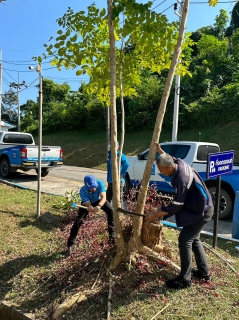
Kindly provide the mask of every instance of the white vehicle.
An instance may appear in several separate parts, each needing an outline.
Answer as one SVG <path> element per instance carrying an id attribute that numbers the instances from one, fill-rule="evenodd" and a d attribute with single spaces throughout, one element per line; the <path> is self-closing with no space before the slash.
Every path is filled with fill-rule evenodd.
<path id="1" fill-rule="evenodd" d="M 35 143 L 32 135 L 28 133 L 14 132 L 10 132 L 0 131 L 0 175 L 4 178 L 10 177 L 11 173 L 15 172 L 19 169 L 24 171 L 28 171 L 34 168 L 38 173 L 38 147 Z M 41 153 L 41 174 L 44 178 L 49 172 L 49 169 L 55 166 L 58 166 L 63 164 L 62 158 L 63 154 L 62 150 L 60 146 L 42 146 Z"/>
<path id="2" fill-rule="evenodd" d="M 204 181 L 213 197 L 215 200 L 216 190 L 216 180 L 214 179 L 207 180 L 206 171 L 208 154 L 219 152 L 219 145 L 214 143 L 182 141 L 175 142 L 160 143 L 161 148 L 167 153 L 176 158 L 181 158 L 196 170 L 200 175 Z M 236 192 L 239 191 L 239 165 L 233 165 L 233 174 L 223 175 L 221 177 L 220 206 L 219 211 L 219 219 L 227 219 L 233 212 L 234 203 Z M 136 156 L 128 156 L 129 165 L 128 172 L 126 176 L 126 182 L 127 188 L 137 185 L 137 181 L 141 181 L 145 167 L 149 152 L 149 149 L 148 149 Z M 171 185 L 171 178 L 161 175 L 154 161 L 149 184 L 153 184 L 157 186 L 158 191 L 165 193 L 174 193 L 173 189 Z M 160 154 L 156 153 L 155 161 Z"/>

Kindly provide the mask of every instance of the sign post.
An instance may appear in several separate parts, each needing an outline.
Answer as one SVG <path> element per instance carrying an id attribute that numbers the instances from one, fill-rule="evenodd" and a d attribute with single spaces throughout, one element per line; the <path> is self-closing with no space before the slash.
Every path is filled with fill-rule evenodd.
<path id="1" fill-rule="evenodd" d="M 217 178 L 216 189 L 215 205 L 214 214 L 214 220 L 213 241 L 213 248 L 215 248 L 217 244 L 217 237 L 218 221 L 220 205 L 220 193 L 221 179 L 221 175 L 228 174 L 232 173 L 233 169 L 234 157 L 234 150 L 229 151 L 221 152 L 210 154 L 208 155 L 207 170 L 207 179 Z"/>

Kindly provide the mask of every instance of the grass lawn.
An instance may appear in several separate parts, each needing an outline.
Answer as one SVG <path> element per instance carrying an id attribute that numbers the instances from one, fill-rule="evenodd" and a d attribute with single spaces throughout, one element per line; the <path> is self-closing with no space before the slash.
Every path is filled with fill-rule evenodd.
<path id="1" fill-rule="evenodd" d="M 61 319 L 74 320 L 85 319 L 89 320 L 106 319 L 109 285 L 109 272 L 108 267 L 115 253 L 115 249 L 107 243 L 107 226 L 104 214 L 98 214 L 90 215 L 79 232 L 72 256 L 67 258 L 64 254 L 65 246 L 71 225 L 74 219 L 75 212 L 66 208 L 64 204 L 64 198 L 45 194 L 41 196 L 41 218 L 36 221 L 36 203 L 37 193 L 30 191 L 17 189 L 0 183 L 0 219 L 0 300 L 5 300 L 24 312 L 34 314 L 36 319 L 45 320 L 52 319 L 53 313 L 61 303 L 73 295 L 78 294 L 80 298 L 68 312 Z M 212 320 L 239 319 L 239 253 L 235 248 L 236 244 L 230 241 L 219 239 L 217 251 L 221 258 L 206 247 L 207 256 L 211 267 L 212 281 L 208 283 L 200 282 L 194 279 L 192 288 L 181 291 L 167 290 L 163 282 L 175 276 L 168 266 L 158 262 L 148 261 L 141 255 L 135 263 L 121 265 L 113 274 L 111 315 L 113 320 L 141 320 L 158 319 L 177 320 L 181 319 L 206 320 Z M 179 264 L 179 259 L 177 241 L 179 230 L 164 227 L 163 243 L 172 249 L 174 263 Z M 204 243 L 212 245 L 212 237 L 202 236 Z M 131 221 L 128 216 L 126 223 Z"/>

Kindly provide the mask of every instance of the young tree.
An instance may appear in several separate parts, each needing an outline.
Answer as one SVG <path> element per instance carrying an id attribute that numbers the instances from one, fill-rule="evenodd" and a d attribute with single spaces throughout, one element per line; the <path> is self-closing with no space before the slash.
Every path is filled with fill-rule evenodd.
<path id="1" fill-rule="evenodd" d="M 183 59 L 182 48 L 184 41 L 184 33 L 188 8 L 188 0 L 185 1 L 181 22 L 178 35 L 177 23 L 168 23 L 166 17 L 149 10 L 153 3 L 139 4 L 134 0 L 115 0 L 113 4 L 111 0 L 107 0 L 108 10 L 107 17 L 104 9 L 100 11 L 94 6 L 88 6 L 88 16 L 86 17 L 84 12 L 75 13 L 69 8 L 67 12 L 57 23 L 67 31 L 59 30 L 55 45 L 46 45 L 47 54 L 54 57 L 53 64 L 57 65 L 59 69 L 63 66 L 67 68 L 79 68 L 76 72 L 79 76 L 87 72 L 90 77 L 89 91 L 93 92 L 97 90 L 99 95 L 105 102 L 109 101 L 110 92 L 112 157 L 113 169 L 114 209 L 120 206 L 119 185 L 116 151 L 117 133 L 116 98 L 120 91 L 126 95 L 135 94 L 134 84 L 140 81 L 139 72 L 142 68 L 148 68 L 157 73 L 169 68 L 169 71 L 156 122 L 148 160 L 142 182 L 141 190 L 137 201 L 136 210 L 139 214 L 143 213 L 148 183 L 155 154 L 154 142 L 159 140 L 163 118 L 175 71 L 185 74 L 187 69 L 187 62 Z M 153 254 L 152 250 L 143 246 L 141 238 L 142 222 L 141 216 L 133 220 L 133 236 L 129 243 L 125 243 L 122 234 L 119 217 L 116 215 L 117 250 L 117 254 L 111 267 L 115 268 L 121 261 L 129 259 L 136 251 Z M 126 39 L 121 49 L 116 46 L 116 42 L 122 39 Z M 124 23 L 120 24 L 119 17 L 122 12 L 124 16 Z M 125 48 L 130 48 L 130 54 L 121 54 Z M 121 79 L 124 87 L 119 86 L 117 79 Z M 177 70 L 179 58 L 182 62 Z"/>

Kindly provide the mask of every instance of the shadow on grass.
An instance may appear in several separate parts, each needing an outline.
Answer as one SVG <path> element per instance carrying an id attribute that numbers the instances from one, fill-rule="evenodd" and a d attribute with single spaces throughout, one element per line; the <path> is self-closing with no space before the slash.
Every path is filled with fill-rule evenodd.
<path id="1" fill-rule="evenodd" d="M 47 232 L 51 230 L 56 228 L 60 223 L 63 220 L 61 219 L 63 218 L 48 211 L 41 215 L 39 219 L 34 220 L 27 218 L 26 219 L 19 222 L 19 227 L 22 228 L 28 227 L 31 226 L 35 227 L 41 230 L 42 231 Z"/>
<path id="2" fill-rule="evenodd" d="M 5 263 L 0 266 L 0 273 L 1 277 L 0 286 L 0 300 L 3 299 L 8 292 L 11 292 L 14 285 L 14 278 L 22 273 L 21 272 L 21 271 L 27 268 L 34 267 L 40 267 L 49 265 L 49 264 L 58 259 L 61 253 L 54 253 L 53 255 L 47 256 L 32 255 L 25 257 L 19 257 L 15 259 L 13 259 Z M 24 276 L 20 276 L 21 278 Z"/>
<path id="3" fill-rule="evenodd" d="M 19 215 L 12 211 L 8 211 L 0 209 L 0 213 L 10 214 L 15 217 L 18 217 Z"/>

